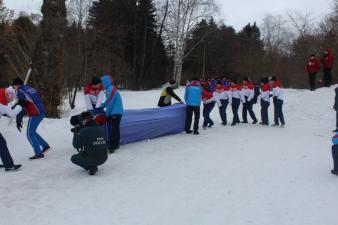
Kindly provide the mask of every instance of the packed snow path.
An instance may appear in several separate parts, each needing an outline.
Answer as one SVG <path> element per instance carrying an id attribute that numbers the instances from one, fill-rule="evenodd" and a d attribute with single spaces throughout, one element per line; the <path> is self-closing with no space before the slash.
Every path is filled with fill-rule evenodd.
<path id="1" fill-rule="evenodd" d="M 290 90 L 286 90 L 284 110 L 287 124 L 286 128 L 262 127 L 258 125 L 221 126 L 217 108 L 213 110 L 212 117 L 216 123 L 215 127 L 202 132 L 199 136 L 180 134 L 124 146 L 109 158 L 108 162 L 100 168 L 96 176 L 91 177 L 84 171 L 70 163 L 70 156 L 76 152 L 71 145 L 72 136 L 68 122 L 70 115 L 80 112 L 83 107 L 78 107 L 76 112 L 65 111 L 64 120 L 45 120 L 39 130 L 54 148 L 45 159 L 31 162 L 27 159 L 34 154 L 26 139 L 25 133 L 19 134 L 13 123 L 9 128 L 8 123 L 2 118 L 0 131 L 5 137 L 16 163 L 23 163 L 23 169 L 14 173 L 0 172 L 0 225 L 81 225 L 85 224 L 114 225 L 338 225 L 338 178 L 329 174 L 332 166 L 331 151 L 331 132 L 335 124 L 335 113 L 332 109 L 334 98 L 334 89 L 323 88 L 315 92 Z M 154 107 L 157 103 L 160 90 L 143 92 L 122 92 L 125 108 L 139 108 Z M 270 122 L 272 122 L 273 107 L 270 107 Z M 259 105 L 255 105 L 255 112 L 259 115 Z M 177 92 L 183 97 L 183 88 Z M 228 116 L 232 119 L 229 107 Z"/>

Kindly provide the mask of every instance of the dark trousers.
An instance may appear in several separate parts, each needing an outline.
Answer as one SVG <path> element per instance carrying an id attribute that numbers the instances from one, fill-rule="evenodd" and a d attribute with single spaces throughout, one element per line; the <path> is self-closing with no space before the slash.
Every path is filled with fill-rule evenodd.
<path id="1" fill-rule="evenodd" d="M 122 117 L 122 115 L 114 115 L 107 118 L 106 125 L 105 130 L 106 128 L 106 135 L 107 147 L 110 148 L 118 148 L 120 144 L 120 124 Z"/>
<path id="2" fill-rule="evenodd" d="M 193 129 L 194 131 L 198 131 L 199 127 L 200 111 L 200 106 L 187 106 L 186 117 L 186 125 L 185 130 L 188 131 L 189 131 L 191 127 L 192 120 L 193 114 L 194 116 L 194 125 Z"/>
<path id="3" fill-rule="evenodd" d="M 240 123 L 238 112 L 240 104 L 240 99 L 236 98 L 232 98 L 232 108 L 233 116 L 233 120 L 232 124 Z"/>
<path id="4" fill-rule="evenodd" d="M 316 77 L 317 73 L 309 73 L 309 80 L 310 90 L 315 90 L 316 88 Z"/>
<path id="5" fill-rule="evenodd" d="M 244 122 L 248 122 L 247 119 L 247 113 L 249 112 L 250 117 L 251 117 L 254 122 L 257 122 L 257 119 L 253 110 L 253 101 L 251 100 L 252 101 L 247 101 L 248 99 L 248 97 L 245 97 L 246 102 L 244 103 L 243 104 L 242 114 L 243 120 Z"/>
<path id="6" fill-rule="evenodd" d="M 284 125 L 285 125 L 284 117 L 282 108 L 283 106 L 283 100 L 278 99 L 274 99 L 274 123 L 277 125 L 279 125 L 279 120 L 283 126 Z"/>
<path id="7" fill-rule="evenodd" d="M 7 144 L 4 138 L 0 132 L 0 156 L 3 164 L 5 168 L 10 168 L 14 166 L 14 163 L 7 146 Z"/>
<path id="8" fill-rule="evenodd" d="M 331 85 L 331 77 L 332 77 L 331 73 L 331 69 L 326 69 L 325 67 L 324 72 L 324 86 L 326 87 L 330 87 Z"/>
<path id="9" fill-rule="evenodd" d="M 338 172 L 338 144 L 337 146 L 336 144 L 332 146 L 332 154 L 334 167 L 333 170 L 337 172 Z"/>
<path id="10" fill-rule="evenodd" d="M 71 157 L 71 162 L 81 167 L 86 170 L 92 169 L 93 168 L 97 168 L 97 166 L 99 166 L 105 163 L 107 159 L 107 157 L 101 158 L 103 159 L 98 160 L 94 158 L 91 158 L 83 153 L 79 153 L 74 155 Z"/>
<path id="11" fill-rule="evenodd" d="M 269 125 L 268 112 L 268 110 L 270 103 L 265 101 L 262 99 L 261 100 L 261 115 L 262 123 L 265 125 Z"/>
<path id="12" fill-rule="evenodd" d="M 229 100 L 221 100 L 221 102 L 222 106 L 220 107 L 219 108 L 219 113 L 223 124 L 227 124 L 227 116 L 226 112 L 228 104 L 229 104 Z"/>
<path id="13" fill-rule="evenodd" d="M 206 126 L 211 125 L 211 127 L 214 123 L 210 117 L 210 114 L 213 109 L 215 106 L 215 102 L 210 102 L 212 103 L 204 104 L 203 111 L 203 115 L 204 119 L 203 126 Z"/>

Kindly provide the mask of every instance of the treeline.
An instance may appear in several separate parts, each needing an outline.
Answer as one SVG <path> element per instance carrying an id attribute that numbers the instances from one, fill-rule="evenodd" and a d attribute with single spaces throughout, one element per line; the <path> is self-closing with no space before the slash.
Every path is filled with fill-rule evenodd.
<path id="1" fill-rule="evenodd" d="M 213 20 L 216 6 L 213 0 L 101 0 L 97 1 L 87 0 L 69 0 L 67 19 L 65 12 L 65 0 L 57 0 L 55 5 L 45 0 L 42 9 L 43 19 L 36 15 L 21 14 L 18 18 L 14 18 L 13 12 L 4 6 L 3 0 L 0 0 L 0 86 L 7 85 L 16 76 L 24 78 L 29 68 L 33 68 L 31 83 L 42 90 L 44 96 L 56 94 L 58 98 L 51 100 L 46 97 L 45 101 L 54 102 L 50 107 L 53 116 L 57 115 L 58 100 L 68 95 L 71 106 L 75 108 L 75 99 L 77 88 L 86 84 L 93 75 L 112 74 L 118 87 L 136 90 L 160 87 L 166 80 L 174 78 L 182 84 L 191 77 L 224 77 L 240 79 L 247 76 L 256 81 L 265 76 L 278 76 L 287 87 L 302 88 L 307 86 L 306 63 L 311 53 L 321 56 L 325 48 L 331 48 L 334 54 L 338 55 L 338 0 L 334 1 L 334 7 L 320 23 L 313 23 L 312 15 L 290 12 L 285 15 L 267 15 L 261 24 L 250 23 L 238 32 L 232 26 Z M 338 66 L 334 66 L 333 75 L 336 75 Z M 58 56 L 52 57 L 55 52 Z"/>
<path id="2" fill-rule="evenodd" d="M 156 87 L 170 78 L 170 61 L 162 38 L 157 32 L 156 9 L 153 1 L 145 0 L 101 0 L 92 4 L 89 9 L 88 19 L 84 25 L 78 21 L 72 21 L 65 29 L 63 44 L 64 48 L 63 69 L 63 76 L 59 78 L 64 81 L 65 87 L 73 87 L 77 85 L 82 85 L 89 81 L 91 77 L 106 74 L 112 74 L 117 83 L 123 87 L 131 89 L 140 89 Z M 41 34 L 40 23 L 34 24 L 29 16 L 22 16 L 14 20 L 9 10 L 7 10 L 7 18 L 0 22 L 0 81 L 3 85 L 16 76 L 24 77 L 29 67 L 37 41 L 37 37 Z"/>

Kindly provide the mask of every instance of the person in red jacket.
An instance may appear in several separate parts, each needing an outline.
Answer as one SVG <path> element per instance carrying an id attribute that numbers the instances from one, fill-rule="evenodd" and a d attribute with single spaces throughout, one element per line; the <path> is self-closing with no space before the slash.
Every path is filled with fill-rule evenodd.
<path id="1" fill-rule="evenodd" d="M 84 94 L 85 102 L 87 110 L 91 110 L 96 108 L 100 108 L 105 99 L 104 89 L 102 84 L 100 78 L 96 77 L 93 77 L 90 84 L 87 85 L 84 89 Z"/>
<path id="2" fill-rule="evenodd" d="M 324 76 L 324 86 L 326 87 L 330 87 L 331 85 L 331 74 L 333 66 L 334 60 L 334 56 L 332 55 L 332 51 L 330 49 L 326 49 L 324 52 L 324 56 L 321 59 L 321 63 L 323 64 Z"/>
<path id="3" fill-rule="evenodd" d="M 317 74 L 320 70 L 320 62 L 316 57 L 314 54 L 312 54 L 309 61 L 307 65 L 307 70 L 309 74 L 309 78 L 310 90 L 313 91 L 315 90 L 316 86 L 316 76 Z"/>
<path id="4" fill-rule="evenodd" d="M 214 124 L 213 120 L 210 118 L 210 114 L 214 107 L 215 107 L 216 101 L 219 102 L 219 100 L 214 97 L 210 86 L 208 82 L 202 81 L 201 83 L 202 87 L 202 91 L 203 109 L 203 115 L 204 119 L 203 126 L 204 131 L 207 127 L 211 128 Z"/>

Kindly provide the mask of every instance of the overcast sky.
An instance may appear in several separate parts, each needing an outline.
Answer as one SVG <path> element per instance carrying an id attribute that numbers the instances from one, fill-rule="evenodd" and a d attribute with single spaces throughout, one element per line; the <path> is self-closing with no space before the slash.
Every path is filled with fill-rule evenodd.
<path id="1" fill-rule="evenodd" d="M 214 0 L 220 5 L 220 17 L 227 25 L 231 25 L 238 29 L 240 29 L 248 23 L 256 21 L 259 25 L 264 16 L 269 13 L 272 14 L 283 14 L 289 10 L 294 10 L 304 12 L 309 12 L 313 13 L 313 18 L 319 20 L 331 9 L 332 1 L 330 0 Z M 39 12 L 43 0 L 4 0 L 6 7 L 13 9 L 17 12 L 23 11 L 32 12 Z"/>

